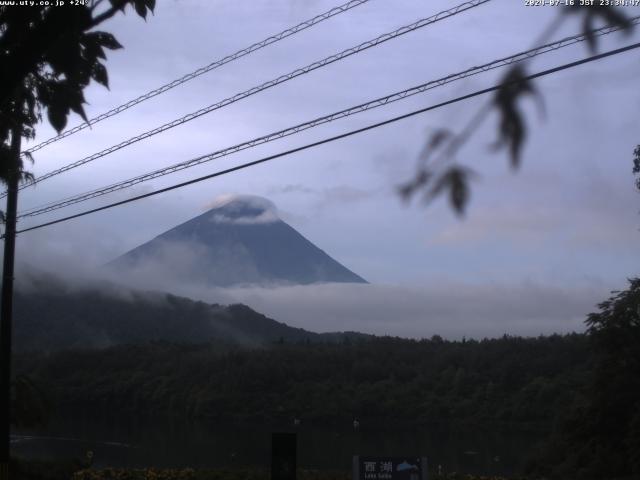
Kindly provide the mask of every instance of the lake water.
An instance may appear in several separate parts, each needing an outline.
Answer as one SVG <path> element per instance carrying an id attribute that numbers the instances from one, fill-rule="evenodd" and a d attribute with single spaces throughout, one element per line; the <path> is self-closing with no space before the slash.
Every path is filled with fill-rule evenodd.
<path id="1" fill-rule="evenodd" d="M 203 422 L 197 423 L 163 419 L 109 420 L 82 415 L 53 420 L 46 428 L 35 431 L 23 430 L 13 432 L 11 448 L 13 455 L 29 458 L 66 460 L 85 457 L 87 451 L 93 451 L 93 467 L 155 467 L 162 468 L 269 467 L 271 435 L 273 431 L 297 431 L 298 464 L 301 468 L 325 470 L 350 470 L 352 455 L 426 456 L 432 469 L 441 464 L 443 470 L 489 475 L 503 475 L 516 474 L 521 471 L 527 456 L 540 436 L 525 434 L 489 434 L 479 429 L 372 429 L 363 424 L 357 431 L 349 424 L 332 428 L 301 425 L 297 427 L 274 428 L 258 425 L 230 426 Z"/>

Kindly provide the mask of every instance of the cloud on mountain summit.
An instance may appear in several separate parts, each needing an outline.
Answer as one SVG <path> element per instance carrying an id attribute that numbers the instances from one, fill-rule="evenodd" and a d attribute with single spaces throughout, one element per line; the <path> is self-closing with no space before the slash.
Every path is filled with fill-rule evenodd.
<path id="1" fill-rule="evenodd" d="M 263 224 L 277 222 L 279 219 L 278 215 L 273 211 L 269 210 L 266 210 L 256 215 L 247 215 L 235 217 L 228 216 L 222 213 L 212 215 L 210 220 L 219 223 L 226 223 L 240 225 Z"/>
<path id="2" fill-rule="evenodd" d="M 242 225 L 263 224 L 276 222 L 280 219 L 276 205 L 266 198 L 257 196 L 240 194 L 224 194 L 216 197 L 213 201 L 206 205 L 207 210 L 216 210 L 210 218 L 212 222 Z"/>

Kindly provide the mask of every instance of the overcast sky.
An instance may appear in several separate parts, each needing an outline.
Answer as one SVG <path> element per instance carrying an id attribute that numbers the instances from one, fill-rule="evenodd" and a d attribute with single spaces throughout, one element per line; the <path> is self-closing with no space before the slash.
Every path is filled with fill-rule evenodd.
<path id="1" fill-rule="evenodd" d="M 524 104 L 530 128 L 520 171 L 510 171 L 507 156 L 489 148 L 496 137 L 496 119 L 493 115 L 461 151 L 458 159 L 478 172 L 466 218 L 458 219 L 443 199 L 425 207 L 418 202 L 406 206 L 395 193 L 398 184 L 410 179 L 428 134 L 441 126 L 459 130 L 489 98 L 477 98 L 223 177 L 48 228 L 22 234 L 18 240 L 18 258 L 64 272 L 96 267 L 170 228 L 203 212 L 215 197 L 232 192 L 269 197 L 277 206 L 282 218 L 330 255 L 372 283 L 368 286 L 337 286 L 205 292 L 156 279 L 147 286 L 174 290 L 212 301 L 242 301 L 280 321 L 318 331 L 352 330 L 420 337 L 439 333 L 450 337 L 582 331 L 584 315 L 639 271 L 640 197 L 633 187 L 632 150 L 640 141 L 638 110 L 640 102 L 638 50 L 549 76 L 535 82 L 544 98 L 545 112 L 542 116 L 533 102 Z M 524 1 L 496 0 L 276 87 L 45 182 L 20 194 L 20 211 L 181 161 L 530 48 L 560 8 L 524 6 Z M 104 25 L 126 48 L 109 54 L 110 91 L 95 85 L 86 90 L 90 117 L 335 6 L 337 0 L 161 0 L 146 23 L 130 11 Z M 322 58 L 457 4 L 449 0 L 372 0 L 366 4 L 223 67 L 36 153 L 33 169 L 36 176 Z M 23 223 L 23 227 L 169 185 L 401 114 L 494 84 L 502 72 L 494 70 L 388 106 L 327 125 Z M 535 59 L 530 67 L 534 72 L 588 55 L 582 43 Z M 631 37 L 614 34 L 602 39 L 601 51 L 638 41 L 640 30 Z M 580 23 L 569 17 L 556 38 L 579 32 Z M 55 133 L 43 123 L 36 142 Z M 627 8 L 627 15 L 640 15 L 640 8 Z"/>

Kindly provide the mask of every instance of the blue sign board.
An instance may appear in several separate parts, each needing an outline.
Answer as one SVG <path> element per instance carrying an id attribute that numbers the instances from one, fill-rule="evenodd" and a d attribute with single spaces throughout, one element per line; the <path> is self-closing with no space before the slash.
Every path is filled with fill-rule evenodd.
<path id="1" fill-rule="evenodd" d="M 353 460 L 353 480 L 426 480 L 427 472 L 427 467 L 426 458 L 413 456 L 401 457 L 355 456 Z"/>

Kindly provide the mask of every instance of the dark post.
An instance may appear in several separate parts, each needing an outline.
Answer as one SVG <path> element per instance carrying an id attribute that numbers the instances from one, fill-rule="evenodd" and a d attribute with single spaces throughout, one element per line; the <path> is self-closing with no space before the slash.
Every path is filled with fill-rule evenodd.
<path id="1" fill-rule="evenodd" d="M 297 442 L 296 433 L 272 433 L 272 449 L 271 480 L 296 480 L 297 456 L 297 450 L 296 452 Z"/>
<path id="2" fill-rule="evenodd" d="M 359 463 L 360 465 L 359 459 L 359 455 L 354 455 L 352 459 L 352 480 L 359 480 L 360 474 Z"/>
<path id="3" fill-rule="evenodd" d="M 4 252 L 0 311 L 0 451 L 0 480 L 9 480 L 10 441 L 10 433 L 11 373 L 12 316 L 15 245 L 19 165 L 19 159 L 21 143 L 21 131 L 15 127 L 12 131 L 11 151 L 14 157 L 14 168 L 9 172 L 7 203 L 5 218 Z"/>

